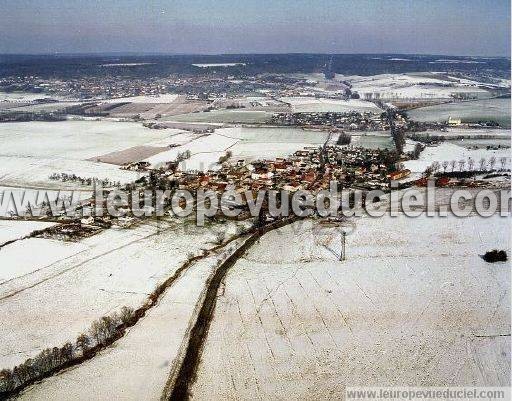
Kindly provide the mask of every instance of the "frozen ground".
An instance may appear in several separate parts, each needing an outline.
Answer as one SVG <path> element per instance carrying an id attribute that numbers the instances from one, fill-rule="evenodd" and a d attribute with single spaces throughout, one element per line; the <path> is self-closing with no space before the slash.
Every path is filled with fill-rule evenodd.
<path id="1" fill-rule="evenodd" d="M 379 132 L 351 132 L 351 145 L 363 147 L 371 149 L 393 149 L 395 146 L 389 132 Z"/>
<path id="2" fill-rule="evenodd" d="M 205 135 L 185 134 L 175 138 L 182 145 L 145 159 L 156 167 L 161 163 L 175 160 L 179 153 L 190 150 L 192 156 L 179 165 L 184 170 L 205 170 L 218 168 L 218 159 L 228 151 L 232 152 L 232 160 L 244 159 L 249 160 L 280 157 L 288 156 L 294 152 L 307 146 L 317 146 L 324 143 L 327 138 L 327 133 L 321 131 L 305 130 L 298 128 L 226 128 L 216 129 L 214 133 Z M 176 141 L 173 136 L 172 142 Z"/>
<path id="3" fill-rule="evenodd" d="M 326 141 L 328 134 L 321 131 L 305 130 L 298 128 L 240 128 L 238 134 L 241 139 L 230 149 L 232 153 L 232 160 L 243 159 L 249 161 L 259 159 L 272 159 L 278 157 L 285 157 L 307 146 L 320 146 Z"/>
<path id="4" fill-rule="evenodd" d="M 161 94 L 163 95 L 145 96 L 135 96 L 129 97 L 113 98 L 102 100 L 103 103 L 122 103 L 126 102 L 135 103 L 170 103 L 174 101 L 178 98 L 178 94 Z"/>
<path id="5" fill-rule="evenodd" d="M 10 217 L 13 215 L 23 216 L 27 213 L 29 204 L 33 205 L 39 205 L 47 200 L 55 205 L 62 201 L 62 205 L 65 199 L 68 205 L 71 199 L 73 203 L 77 203 L 83 200 L 89 199 L 92 195 L 92 191 L 76 190 L 53 190 L 29 188 L 17 187 L 10 187 L 0 186 L 0 217 Z"/>
<path id="6" fill-rule="evenodd" d="M 435 219 L 423 217 L 412 219 L 402 217 L 364 218 L 355 221 L 355 230 L 347 238 L 347 261 L 338 262 L 340 235 L 338 229 L 298 223 L 266 235 L 229 271 L 217 300 L 216 309 L 192 393 L 195 400 L 248 399 L 341 399 L 346 386 L 396 385 L 437 386 L 510 386 L 510 268 L 508 264 L 487 264 L 478 255 L 492 248 L 509 249 L 510 220 L 496 216 L 486 219 L 480 217 Z"/>
<path id="7" fill-rule="evenodd" d="M 342 76 L 342 79 L 349 81 L 352 85 L 352 92 L 358 92 L 362 99 L 369 95 L 375 96 L 377 94 L 384 99 L 417 99 L 440 98 L 450 98 L 452 94 L 459 93 L 469 93 L 474 94 L 480 97 L 488 97 L 490 92 L 479 88 L 477 82 L 466 80 L 461 80 L 458 82 L 454 79 L 447 78 L 446 76 L 432 73 L 433 74 L 383 74 L 371 76 Z"/>
<path id="8" fill-rule="evenodd" d="M 39 385 L 30 388 L 19 398 L 30 400 L 103 400 L 106 394 L 113 393 L 116 399 L 137 401 L 148 400 L 159 400 L 170 374 L 181 362 L 183 348 L 188 340 L 189 328 L 196 318 L 198 311 L 197 306 L 205 295 L 203 290 L 216 267 L 218 260 L 224 258 L 223 254 L 240 243 L 237 239 L 237 244 L 233 243 L 219 255 L 213 255 L 194 264 L 185 270 L 182 276 L 164 294 L 157 305 L 153 308 L 133 327 L 129 329 L 124 337 L 92 359 L 73 369 L 65 371 L 58 375 L 45 380 Z"/>
<path id="9" fill-rule="evenodd" d="M 19 103 L 33 102 L 40 99 L 47 99 L 49 98 L 57 100 L 64 100 L 65 98 L 58 96 L 53 95 L 49 95 L 41 93 L 17 92 L 8 93 L 6 92 L 0 92 L 0 102 L 21 102 Z"/>
<path id="10" fill-rule="evenodd" d="M 157 223 L 149 223 L 130 229 L 121 230 L 111 229 L 75 243 L 68 243 L 44 239 L 32 239 L 19 241 L 0 249 L 0 289 L 0 368 L 12 367 L 35 355 L 47 347 L 61 346 L 68 341 L 74 341 L 80 333 L 86 331 L 94 320 L 118 310 L 124 306 L 138 307 L 156 286 L 174 273 L 191 254 L 199 254 L 203 248 L 211 248 L 219 230 L 234 232 L 234 226 L 230 224 L 222 227 L 198 228 L 194 224 L 165 219 Z"/>
<path id="11" fill-rule="evenodd" d="M 167 118 L 167 120 L 182 122 L 193 122 L 226 123 L 242 123 L 251 124 L 264 123 L 270 121 L 273 113 L 267 111 L 251 110 L 213 110 L 208 112 L 193 113 L 177 115 Z"/>
<path id="12" fill-rule="evenodd" d="M 291 104 L 293 112 L 352 112 L 350 111 L 359 112 L 365 112 L 380 113 L 383 111 L 373 103 L 362 100 L 351 99 L 349 100 L 325 99 L 318 99 L 310 97 L 284 97 L 279 100 Z"/>
<path id="13" fill-rule="evenodd" d="M 240 139 L 231 135 L 236 132 L 231 129 L 217 129 L 214 133 L 201 135 L 188 134 L 189 141 L 184 143 L 180 146 L 172 148 L 169 150 L 147 158 L 146 161 L 150 162 L 153 166 L 157 166 L 163 163 L 176 160 L 177 155 L 186 151 L 190 151 L 191 157 L 180 164 L 182 170 L 197 170 L 204 171 L 215 168 L 220 157 L 224 155 L 226 151 Z"/>
<path id="14" fill-rule="evenodd" d="M 15 240 L 22 237 L 27 235 L 36 230 L 39 230 L 55 225 L 55 223 L 51 223 L 34 221 L 27 221 L 5 220 L 0 220 L 0 245 L 4 244 L 5 242 Z"/>
<path id="15" fill-rule="evenodd" d="M 424 171 L 436 161 L 440 163 L 444 161 L 450 162 L 453 160 L 457 161 L 455 170 L 459 170 L 459 160 L 466 160 L 465 169 L 469 169 L 468 159 L 471 158 L 475 161 L 474 168 L 478 168 L 480 159 L 485 158 L 487 162 L 493 156 L 497 158 L 495 168 L 501 168 L 500 158 L 507 157 L 505 168 L 510 168 L 511 159 L 510 154 L 510 149 L 503 148 L 496 150 L 482 148 L 478 149 L 470 149 L 448 142 L 443 142 L 435 146 L 428 146 L 422 151 L 418 160 L 411 160 L 404 162 L 405 168 L 410 169 L 413 177 L 419 178 Z M 450 165 L 447 171 L 451 171 Z M 411 144 L 412 140 L 407 142 Z"/>
<path id="16" fill-rule="evenodd" d="M 84 177 L 108 178 L 112 181 L 128 182 L 138 178 L 138 173 L 120 170 L 117 166 L 85 160 L 111 152 L 145 144 L 160 143 L 178 131 L 174 130 L 152 130 L 135 123 L 126 123 L 110 121 L 67 121 L 59 122 L 4 123 L 0 125 L 0 139 L 2 146 L 0 153 L 0 184 L 18 186 L 41 186 L 47 188 L 68 188 L 78 184 L 69 182 L 65 183 L 48 180 L 49 174 L 64 172 Z"/>
<path id="17" fill-rule="evenodd" d="M 432 106 L 418 108 L 407 112 L 408 116 L 412 120 L 427 122 L 434 122 L 432 121 L 442 122 L 447 121 L 449 117 L 462 119 L 462 122 L 474 122 L 492 120 L 497 122 L 503 127 L 510 128 L 510 123 L 511 113 L 510 115 L 511 101 L 510 99 L 494 99 L 473 101 L 443 104 Z"/>

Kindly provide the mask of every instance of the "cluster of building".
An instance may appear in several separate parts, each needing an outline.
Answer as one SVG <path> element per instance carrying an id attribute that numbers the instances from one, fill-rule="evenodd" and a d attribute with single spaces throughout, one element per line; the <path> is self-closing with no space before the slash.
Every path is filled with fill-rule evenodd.
<path id="1" fill-rule="evenodd" d="M 298 151 L 289 157 L 255 161 L 250 163 L 240 160 L 234 164 L 224 163 L 220 169 L 203 173 L 182 172 L 175 164 L 169 169 L 165 169 L 161 172 L 167 180 L 175 182 L 178 188 L 192 191 L 202 188 L 221 192 L 227 188 L 231 188 L 241 193 L 248 191 L 271 190 L 286 190 L 292 192 L 300 190 L 316 191 L 329 188 L 330 181 L 336 181 L 345 187 L 350 186 L 365 189 L 389 189 L 390 179 L 404 178 L 406 171 L 401 170 L 395 153 L 387 150 L 371 149 L 350 146 L 346 147 L 332 146 L 316 147 L 310 146 Z"/>
<path id="2" fill-rule="evenodd" d="M 319 127 L 326 126 L 335 127 L 346 130 L 365 130 L 386 131 L 390 129 L 389 121 L 385 113 L 379 115 L 369 112 L 350 112 L 346 113 L 332 112 L 323 113 L 317 112 L 303 112 L 301 113 L 278 113 L 273 116 L 272 123 L 277 125 Z M 395 119 L 395 127 L 404 127 L 408 124 L 406 118 L 400 114 L 396 114 Z"/>

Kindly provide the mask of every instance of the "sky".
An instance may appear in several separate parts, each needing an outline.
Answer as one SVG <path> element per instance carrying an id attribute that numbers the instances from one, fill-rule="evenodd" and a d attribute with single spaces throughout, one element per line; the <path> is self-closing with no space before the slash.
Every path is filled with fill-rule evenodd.
<path id="1" fill-rule="evenodd" d="M 186 54 L 263 53 L 359 53 L 434 54 L 487 56 L 510 56 L 510 0 L 504 0 L 236 0 L 0 0 L 0 53 L 65 53 L 124 52 Z"/>

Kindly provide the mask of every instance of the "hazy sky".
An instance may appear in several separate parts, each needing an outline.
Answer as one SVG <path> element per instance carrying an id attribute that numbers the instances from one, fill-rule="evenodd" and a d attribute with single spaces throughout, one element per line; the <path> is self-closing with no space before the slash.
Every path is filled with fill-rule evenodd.
<path id="1" fill-rule="evenodd" d="M 339 53 L 419 53 L 492 56 L 501 55 L 510 56 L 510 0 L 504 0 L 278 0 L 0 0 L 0 53 L 160 52 L 167 53 L 271 53 L 298 52 Z"/>

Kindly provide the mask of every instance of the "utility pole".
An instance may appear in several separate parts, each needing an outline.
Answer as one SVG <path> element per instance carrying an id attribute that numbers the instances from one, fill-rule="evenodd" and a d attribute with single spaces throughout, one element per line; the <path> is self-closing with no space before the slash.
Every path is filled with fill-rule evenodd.
<path id="1" fill-rule="evenodd" d="M 344 261 L 346 258 L 346 250 L 345 252 L 346 246 L 346 235 L 345 231 L 342 230 L 341 233 L 341 248 L 340 261 Z"/>

